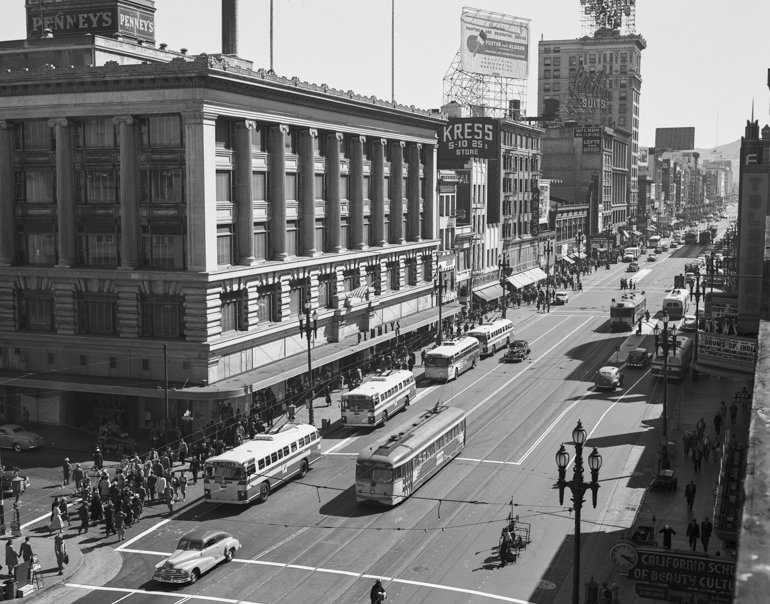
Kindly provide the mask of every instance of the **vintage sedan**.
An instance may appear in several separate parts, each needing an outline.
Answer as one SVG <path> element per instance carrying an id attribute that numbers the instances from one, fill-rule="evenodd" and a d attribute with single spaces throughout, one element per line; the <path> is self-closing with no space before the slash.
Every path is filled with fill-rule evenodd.
<path id="1" fill-rule="evenodd" d="M 639 264 L 636 262 L 632 262 L 628 265 L 627 270 L 627 272 L 637 272 L 639 269 Z"/>
<path id="2" fill-rule="evenodd" d="M 552 305 L 566 305 L 569 301 L 569 295 L 567 291 L 556 291 Z"/>
<path id="3" fill-rule="evenodd" d="M 697 328 L 697 320 L 695 315 L 686 314 L 688 315 L 684 315 L 679 328 L 682 331 L 695 331 Z"/>
<path id="4" fill-rule="evenodd" d="M 194 583 L 206 572 L 221 562 L 230 562 L 234 557 L 236 551 L 241 548 L 240 542 L 228 533 L 219 530 L 199 529 L 188 533 L 180 539 L 174 552 L 167 558 L 156 565 L 153 577 L 156 581 L 168 583 Z"/>
<path id="5" fill-rule="evenodd" d="M 649 254 L 647 257 L 647 261 L 650 262 L 656 262 L 657 260 L 657 258 L 655 254 Z"/>
<path id="6" fill-rule="evenodd" d="M 652 355 L 647 349 L 639 347 L 632 350 L 629 354 L 626 361 L 626 366 L 631 367 L 643 367 L 651 363 L 652 359 Z"/>
<path id="7" fill-rule="evenodd" d="M 622 386 L 624 375 L 618 367 L 610 366 L 605 366 L 598 371 L 594 380 L 596 390 L 605 389 L 614 390 Z"/>
<path id="8" fill-rule="evenodd" d="M 514 340 L 509 346 L 504 357 L 504 361 L 511 362 L 523 361 L 529 356 L 531 352 L 528 341 L 524 340 Z"/>
<path id="9" fill-rule="evenodd" d="M 32 432 L 26 430 L 23 426 L 15 424 L 7 424 L 0 427 L 0 447 L 6 448 L 10 448 L 17 452 L 43 447 L 44 443 L 44 439 L 40 436 Z"/>

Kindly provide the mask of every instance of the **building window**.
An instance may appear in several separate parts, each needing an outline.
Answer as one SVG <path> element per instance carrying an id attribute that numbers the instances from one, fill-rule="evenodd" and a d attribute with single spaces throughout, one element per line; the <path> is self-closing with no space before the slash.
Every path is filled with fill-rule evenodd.
<path id="1" fill-rule="evenodd" d="M 423 281 L 429 282 L 433 280 L 433 260 L 431 256 L 427 256 L 423 258 Z"/>
<path id="2" fill-rule="evenodd" d="M 56 264 L 56 238 L 53 225 L 34 225 L 24 224 L 17 227 L 19 252 L 19 263 L 22 264 L 52 266 Z"/>
<path id="3" fill-rule="evenodd" d="M 364 218 L 363 236 L 364 240 L 363 242 L 366 246 L 371 245 L 372 239 L 373 241 L 372 234 L 372 227 L 371 220 L 369 215 L 365 215 Z"/>
<path id="4" fill-rule="evenodd" d="M 27 203 L 55 203 L 55 174 L 51 171 L 24 171 L 24 183 L 23 187 L 17 187 L 17 199 L 20 194 L 23 201 Z"/>
<path id="5" fill-rule="evenodd" d="M 626 113 L 627 111 L 627 106 L 625 103 L 621 103 L 620 105 L 619 103 L 619 113 Z"/>
<path id="6" fill-rule="evenodd" d="M 560 83 L 558 82 L 554 82 L 553 85 L 552 91 L 555 92 L 560 92 Z"/>
<path id="7" fill-rule="evenodd" d="M 546 93 L 550 93 L 551 91 L 551 84 L 549 83 L 544 83 L 543 86 L 543 91 Z"/>
<path id="8" fill-rule="evenodd" d="M 550 77 L 551 79 L 551 70 L 549 69 L 545 69 L 543 73 L 543 78 L 549 79 Z"/>
<path id="9" fill-rule="evenodd" d="M 550 67 L 552 63 L 552 59 L 549 57 L 544 57 L 544 66 Z"/>
<path id="10" fill-rule="evenodd" d="M 627 86 L 627 79 L 625 78 L 621 78 L 620 81 L 620 88 L 626 88 Z"/>
<path id="11" fill-rule="evenodd" d="M 407 283 L 409 286 L 413 286 L 417 285 L 417 264 L 416 259 L 413 258 L 405 260 L 405 264 Z"/>
<path id="12" fill-rule="evenodd" d="M 569 66 L 576 66 L 577 64 L 577 57 L 573 55 L 569 57 Z"/>
<path id="13" fill-rule="evenodd" d="M 570 79 L 574 79 L 574 78 L 576 75 L 576 69 L 574 68 L 570 68 L 568 74 Z"/>
<path id="14" fill-rule="evenodd" d="M 341 217 L 340 234 L 340 241 L 343 248 L 350 249 L 349 240 L 349 221 L 348 217 Z"/>
<path id="15" fill-rule="evenodd" d="M 181 120 L 179 116 L 157 116 L 155 117 L 140 118 L 139 125 L 140 145 L 144 148 L 179 148 L 183 146 Z"/>
<path id="16" fill-rule="evenodd" d="M 232 201 L 232 173 L 227 171 L 216 171 L 216 198 L 217 202 L 228 202 Z"/>
<path id="17" fill-rule="evenodd" d="M 303 311 L 303 303 L 306 298 L 306 282 L 299 280 L 290 282 L 289 295 L 289 311 L 291 316 L 297 315 Z"/>
<path id="18" fill-rule="evenodd" d="M 371 182 L 371 178 L 368 176 L 364 176 L 363 181 L 363 189 L 364 199 L 369 200 L 372 198 Z"/>
<path id="19" fill-rule="evenodd" d="M 184 331 L 183 318 L 184 320 L 183 306 L 184 300 L 182 295 L 154 294 L 145 294 L 142 298 L 142 336 L 147 337 L 161 337 L 182 338 Z"/>
<path id="20" fill-rule="evenodd" d="M 117 267 L 119 263 L 119 238 L 117 234 L 115 225 L 91 226 L 82 223 L 78 228 L 78 263 L 83 266 Z"/>
<path id="21" fill-rule="evenodd" d="M 77 123 L 75 131 L 75 148 L 100 149 L 113 149 L 117 147 L 116 127 L 111 118 L 89 118 Z"/>
<path id="22" fill-rule="evenodd" d="M 114 294 L 96 293 L 82 293 L 78 300 L 78 329 L 79 333 L 107 335 L 117 334 L 117 298 Z"/>
<path id="23" fill-rule="evenodd" d="M 625 91 L 619 91 L 619 100 L 627 100 L 627 92 Z"/>
<path id="24" fill-rule="evenodd" d="M 182 225 L 168 224 L 154 224 L 152 225 L 142 225 L 142 246 L 141 253 L 143 266 L 149 268 L 172 269 L 184 269 L 184 233 Z"/>
<path id="25" fill-rule="evenodd" d="M 85 170 L 85 177 L 86 185 L 85 189 L 86 195 L 84 202 L 88 203 L 115 203 L 119 201 L 118 189 L 119 185 L 119 178 L 115 170 Z"/>
<path id="26" fill-rule="evenodd" d="M 266 173 L 260 172 L 256 172 L 252 174 L 252 195 L 253 201 L 267 201 L 266 188 Z"/>
<path id="27" fill-rule="evenodd" d="M 387 263 L 387 273 L 385 281 L 389 290 L 396 291 L 400 290 L 400 284 L 399 265 L 397 262 Z"/>
<path id="28" fill-rule="evenodd" d="M 326 230 L 324 220 L 318 218 L 315 222 L 315 247 L 318 252 L 326 252 Z"/>
<path id="29" fill-rule="evenodd" d="M 383 230 L 384 236 L 384 240 L 388 243 L 392 243 L 392 232 L 389 214 L 385 215 Z"/>
<path id="30" fill-rule="evenodd" d="M 221 295 L 221 329 L 222 333 L 243 330 L 243 324 L 241 319 L 242 315 L 243 299 L 243 291 L 233 291 L 231 292 L 226 292 Z"/>
<path id="31" fill-rule="evenodd" d="M 348 175 L 340 175 L 340 196 L 342 200 L 349 200 L 349 179 Z"/>
<path id="32" fill-rule="evenodd" d="M 359 287 L 360 283 L 360 273 L 358 269 L 348 269 L 343 272 L 343 292 L 350 292 L 354 290 Z"/>
<path id="33" fill-rule="evenodd" d="M 560 78 L 560 69 L 554 69 L 553 72 L 553 78 Z"/>
<path id="34" fill-rule="evenodd" d="M 267 286 L 258 288 L 257 308 L 258 306 L 257 316 L 259 322 L 271 323 L 275 321 L 275 309 L 276 291 L 274 286 Z"/>
<path id="35" fill-rule="evenodd" d="M 234 122 L 223 119 L 217 119 L 215 127 L 215 145 L 217 149 L 233 150 L 234 128 Z"/>
<path id="36" fill-rule="evenodd" d="M 621 52 L 620 55 L 620 61 L 621 63 L 625 63 L 627 62 L 627 58 L 628 56 L 626 52 Z"/>
<path id="37" fill-rule="evenodd" d="M 286 200 L 297 200 L 298 196 L 298 183 L 297 174 L 293 173 L 289 173 L 285 175 L 285 192 Z"/>
<path id="38" fill-rule="evenodd" d="M 184 180 L 183 171 L 176 169 L 154 169 L 140 171 L 140 198 L 142 202 L 179 204 L 184 203 Z"/>
<path id="39" fill-rule="evenodd" d="M 54 304 L 52 292 L 48 291 L 32 290 L 22 290 L 20 293 L 20 301 L 19 308 L 21 328 L 33 331 L 54 331 Z"/>
<path id="40" fill-rule="evenodd" d="M 296 154 L 297 150 L 298 136 L 298 131 L 290 128 L 288 133 L 285 134 L 284 138 L 284 142 L 285 152 L 288 154 Z"/>
<path id="41" fill-rule="evenodd" d="M 620 67 L 620 73 L 624 74 L 627 73 L 627 65 L 625 64 L 621 64 Z"/>
<path id="42" fill-rule="evenodd" d="M 252 132 L 252 151 L 263 152 L 267 150 L 267 130 L 265 126 L 261 124 L 256 124 L 256 126 Z"/>
<path id="43" fill-rule="evenodd" d="M 332 304 L 333 284 L 331 275 L 324 275 L 319 277 L 318 290 L 318 303 L 321 308 L 330 308 Z"/>
<path id="44" fill-rule="evenodd" d="M 14 147 L 16 151 L 45 150 L 53 150 L 53 140 L 52 129 L 48 124 L 48 120 L 34 120 L 14 124 Z"/>
<path id="45" fill-rule="evenodd" d="M 561 59 L 560 57 L 554 57 L 553 60 L 553 66 L 556 67 L 560 67 Z"/>
<path id="46" fill-rule="evenodd" d="M 624 116 L 619 116 L 619 125 L 621 126 L 625 126 L 626 124 L 626 117 Z"/>
<path id="47" fill-rule="evenodd" d="M 227 265 L 231 265 L 234 254 L 234 237 L 232 225 L 219 225 L 217 228 L 217 257 L 218 265 L 222 266 Z"/>
<path id="48" fill-rule="evenodd" d="M 314 198 L 317 200 L 323 200 L 326 198 L 325 189 L 325 176 L 322 174 L 316 174 L 314 177 Z"/>
<path id="49" fill-rule="evenodd" d="M 589 58 L 588 62 L 590 66 L 591 65 L 596 64 L 596 54 L 594 53 L 590 53 L 588 58 Z"/>
<path id="50" fill-rule="evenodd" d="M 269 253 L 269 231 L 267 223 L 255 223 L 254 226 L 253 236 L 254 246 L 254 255 L 257 260 L 268 260 L 270 256 Z"/>
<path id="51" fill-rule="evenodd" d="M 299 233 L 297 221 L 287 221 L 286 230 L 286 253 L 291 256 L 295 256 L 298 254 L 299 242 Z"/>

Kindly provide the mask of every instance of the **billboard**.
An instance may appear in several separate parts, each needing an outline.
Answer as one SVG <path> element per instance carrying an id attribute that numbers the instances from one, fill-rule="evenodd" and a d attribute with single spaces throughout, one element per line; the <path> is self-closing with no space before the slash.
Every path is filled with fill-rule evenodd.
<path id="1" fill-rule="evenodd" d="M 529 20 L 502 14 L 468 8 L 464 8 L 461 19 L 461 66 L 464 71 L 484 75 L 499 76 L 520 79 L 526 79 L 529 75 Z"/>
<path id="2" fill-rule="evenodd" d="M 601 135 L 602 131 L 602 127 L 580 127 L 574 129 L 573 137 L 582 139 L 582 153 L 595 154 L 602 152 Z"/>
<path id="3" fill-rule="evenodd" d="M 497 159 L 500 149 L 500 132 L 499 121 L 494 118 L 451 118 L 449 123 L 438 130 L 438 150 L 437 157 L 440 169 L 452 169 L 457 166 L 458 162 L 463 165 L 470 159 Z"/>
<path id="4" fill-rule="evenodd" d="M 699 362 L 745 373 L 754 373 L 757 354 L 757 339 L 748 338 L 707 331 L 699 334 L 698 350 L 697 354 Z M 712 329 L 720 331 L 730 331 L 733 323 L 726 319 L 717 320 L 707 319 L 707 329 Z"/>
<path id="5" fill-rule="evenodd" d="M 81 2 L 76 5 L 69 5 L 63 2 L 27 3 L 27 39 L 40 38 L 44 29 L 51 29 L 54 36 L 93 34 L 108 36 L 118 33 L 132 38 L 150 41 L 155 41 L 154 9 L 148 4 L 148 10 L 137 9 L 120 0 L 93 0 L 93 2 Z"/>

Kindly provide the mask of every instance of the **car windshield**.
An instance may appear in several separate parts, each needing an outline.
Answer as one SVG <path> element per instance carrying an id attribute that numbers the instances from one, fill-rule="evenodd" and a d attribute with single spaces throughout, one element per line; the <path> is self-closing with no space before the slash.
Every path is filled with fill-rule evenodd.
<path id="1" fill-rule="evenodd" d="M 202 542 L 195 540 L 183 539 L 179 541 L 177 546 L 177 550 L 190 551 L 202 551 Z"/>
<path id="2" fill-rule="evenodd" d="M 632 351 L 629 356 L 629 360 L 633 362 L 639 361 L 643 359 L 645 353 L 641 351 Z"/>
<path id="3" fill-rule="evenodd" d="M 515 340 L 513 343 L 514 347 L 519 348 L 521 348 L 526 347 L 527 343 L 526 341 L 520 340 Z"/>
<path id="4" fill-rule="evenodd" d="M 18 426 L 12 429 L 13 434 L 14 433 L 18 433 L 26 431 L 25 430 L 23 427 L 19 426 Z"/>

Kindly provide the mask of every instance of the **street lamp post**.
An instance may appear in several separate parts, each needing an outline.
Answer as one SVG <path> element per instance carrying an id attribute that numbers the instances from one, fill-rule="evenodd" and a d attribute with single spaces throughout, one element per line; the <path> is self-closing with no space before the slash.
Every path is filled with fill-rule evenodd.
<path id="1" fill-rule="evenodd" d="M 588 464 L 591 471 L 591 482 L 584 482 L 583 453 L 583 446 L 587 437 L 587 433 L 579 420 L 572 434 L 575 450 L 573 477 L 569 482 L 565 479 L 570 457 L 562 443 L 556 455 L 556 461 L 559 477 L 557 483 L 559 491 L 559 503 L 563 505 L 565 487 L 569 488 L 572 494 L 573 508 L 575 512 L 575 531 L 572 604 L 579 604 L 580 567 L 581 511 L 585 492 L 591 489 L 593 507 L 596 508 L 599 485 L 598 480 L 599 473 L 602 463 L 602 458 L 595 446 L 588 458 Z"/>
<path id="2" fill-rule="evenodd" d="M 509 262 L 507 257 L 505 254 L 501 254 L 499 260 L 499 269 L 500 285 L 502 290 L 501 301 L 501 318 L 505 319 L 507 315 L 507 306 L 506 283 L 506 271 L 509 267 Z"/>
<path id="3" fill-rule="evenodd" d="M 314 426 L 314 414 L 313 401 L 314 395 L 311 352 L 312 342 L 317 335 L 317 322 L 318 316 L 317 311 L 313 309 L 311 300 L 308 298 L 304 303 L 303 308 L 298 315 L 299 321 L 300 334 L 305 336 L 307 340 L 308 381 L 309 389 L 308 411 L 309 417 L 309 424 Z"/>
<path id="4" fill-rule="evenodd" d="M 578 261 L 582 260 L 581 259 L 581 252 L 583 243 L 585 240 L 585 236 L 582 231 L 578 231 L 577 235 L 575 237 L 576 246 L 578 255 Z"/>
<path id="5" fill-rule="evenodd" d="M 696 305 L 696 324 L 694 348 L 694 362 L 697 362 L 698 344 L 698 335 L 700 318 L 699 315 L 699 304 L 701 297 L 704 297 L 704 304 L 705 302 L 705 289 L 706 285 L 705 280 L 701 285 L 700 274 L 695 274 L 695 282 L 688 283 L 690 291 L 690 299 L 692 300 L 693 296 L 695 297 Z M 693 375 L 697 371 L 693 369 Z"/>
<path id="6" fill-rule="evenodd" d="M 551 280 L 550 267 L 550 256 L 553 250 L 553 246 L 552 242 L 549 238 L 545 243 L 544 247 L 544 251 L 546 255 L 546 272 L 547 276 L 546 281 L 546 304 L 547 312 L 551 313 L 550 312 L 550 284 Z"/>
<path id="7" fill-rule="evenodd" d="M 436 278 L 434 282 L 434 290 L 438 298 L 438 306 L 439 310 L 437 334 L 436 335 L 436 346 L 442 346 L 443 321 L 442 313 L 443 303 L 443 297 L 445 294 L 448 286 L 446 280 L 447 280 L 447 276 L 439 270 Z"/>
<path id="8" fill-rule="evenodd" d="M 665 311 L 663 315 L 662 330 L 657 323 L 653 331 L 655 338 L 655 349 L 657 354 L 658 345 L 662 348 L 664 359 L 663 409 L 663 437 L 662 441 L 663 449 L 667 454 L 667 394 L 668 372 L 668 360 L 669 352 L 672 347 L 675 354 L 677 343 L 676 338 L 678 334 L 676 324 L 669 328 L 669 316 Z"/>

